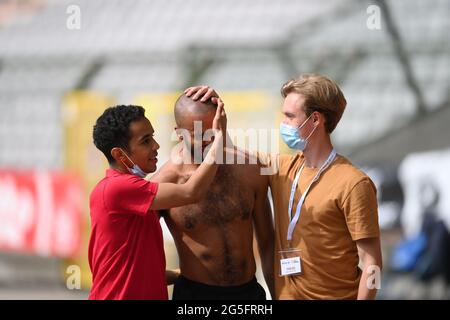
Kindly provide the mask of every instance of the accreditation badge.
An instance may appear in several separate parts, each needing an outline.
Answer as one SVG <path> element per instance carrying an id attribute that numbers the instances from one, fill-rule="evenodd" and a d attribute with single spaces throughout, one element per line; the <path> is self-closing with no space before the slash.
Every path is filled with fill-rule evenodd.
<path id="1" fill-rule="evenodd" d="M 287 276 L 298 275 L 302 273 L 301 264 L 301 249 L 290 248 L 288 249 L 280 250 L 278 253 L 280 264 L 280 272 L 279 276 Z"/>

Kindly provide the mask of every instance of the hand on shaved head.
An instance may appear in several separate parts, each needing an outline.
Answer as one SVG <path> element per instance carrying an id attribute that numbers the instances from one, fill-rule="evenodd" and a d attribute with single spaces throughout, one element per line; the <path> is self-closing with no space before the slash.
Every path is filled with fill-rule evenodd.
<path id="1" fill-rule="evenodd" d="M 174 108 L 174 114 L 176 123 L 178 128 L 182 128 L 192 130 L 194 126 L 194 121 L 202 121 L 203 125 L 203 130 L 211 128 L 212 122 L 214 118 L 217 106 L 216 104 L 209 99 L 204 102 L 198 101 L 200 100 L 195 101 L 191 98 L 183 94 L 177 99 Z"/>
<path id="2" fill-rule="evenodd" d="M 191 155 L 195 162 L 196 163 L 201 163 L 203 159 L 203 154 L 206 147 L 211 143 L 211 139 L 203 139 L 204 133 L 210 129 L 212 129 L 213 122 L 216 114 L 217 105 L 210 99 L 202 103 L 200 100 L 194 100 L 183 93 L 177 100 L 174 107 L 174 114 L 177 128 L 177 133 L 185 145 L 186 150 L 190 150 Z"/>

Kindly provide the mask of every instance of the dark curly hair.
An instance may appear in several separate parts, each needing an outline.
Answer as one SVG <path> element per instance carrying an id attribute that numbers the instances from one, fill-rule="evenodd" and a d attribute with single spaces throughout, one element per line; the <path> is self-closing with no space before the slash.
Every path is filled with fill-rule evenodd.
<path id="1" fill-rule="evenodd" d="M 105 156 L 110 164 L 114 163 L 115 161 L 111 154 L 112 147 L 120 147 L 128 151 L 128 145 L 130 138 L 129 127 L 130 123 L 145 117 L 145 110 L 142 106 L 128 105 L 119 105 L 117 106 L 107 108 L 101 116 L 97 120 L 93 128 L 93 141 L 95 145 Z"/>

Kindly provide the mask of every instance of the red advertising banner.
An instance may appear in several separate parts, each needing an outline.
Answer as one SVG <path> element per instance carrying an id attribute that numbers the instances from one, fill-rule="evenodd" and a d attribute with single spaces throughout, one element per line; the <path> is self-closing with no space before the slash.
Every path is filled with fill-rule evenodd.
<path id="1" fill-rule="evenodd" d="M 26 171 L 1 169 L 0 174 L 0 250 L 23 252 L 47 256 L 70 257 L 76 256 L 80 248 L 81 238 L 82 191 L 81 179 L 77 175 L 61 172 L 38 171 L 34 170 Z"/>

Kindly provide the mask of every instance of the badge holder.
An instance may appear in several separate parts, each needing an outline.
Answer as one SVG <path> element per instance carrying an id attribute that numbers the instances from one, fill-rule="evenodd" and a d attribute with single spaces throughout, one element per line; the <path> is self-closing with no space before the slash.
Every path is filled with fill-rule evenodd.
<path id="1" fill-rule="evenodd" d="M 280 271 L 279 276 L 287 276 L 298 275 L 302 273 L 301 264 L 301 249 L 289 248 L 291 249 L 286 249 L 278 251 L 278 260 L 280 264 Z"/>

